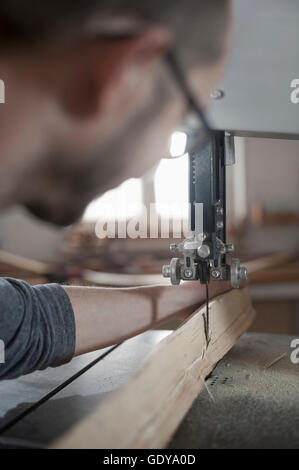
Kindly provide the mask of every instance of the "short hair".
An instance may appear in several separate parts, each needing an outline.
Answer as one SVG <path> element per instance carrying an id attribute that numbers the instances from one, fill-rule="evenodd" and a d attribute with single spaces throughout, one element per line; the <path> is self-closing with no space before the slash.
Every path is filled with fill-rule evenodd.
<path id="1" fill-rule="evenodd" d="M 94 15 L 127 16 L 133 15 L 149 23 L 161 24 L 169 27 L 173 32 L 177 48 L 185 62 L 208 63 L 216 62 L 222 55 L 224 50 L 224 36 L 229 24 L 230 10 L 230 0 L 41 0 L 1 0 L 0 7 L 0 42 L 2 50 L 11 47 L 18 48 L 30 43 L 33 48 L 36 41 L 46 41 L 59 34 L 66 33 L 70 35 L 79 31 Z"/>

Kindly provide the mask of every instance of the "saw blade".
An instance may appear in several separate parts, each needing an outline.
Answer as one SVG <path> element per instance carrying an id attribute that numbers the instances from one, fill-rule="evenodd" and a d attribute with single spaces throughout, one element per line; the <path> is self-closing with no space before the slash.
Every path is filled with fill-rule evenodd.
<path id="1" fill-rule="evenodd" d="M 204 324 L 206 343 L 206 347 L 208 347 L 210 340 L 209 315 L 209 284 L 207 279 L 206 282 L 206 311 L 204 317 Z"/>

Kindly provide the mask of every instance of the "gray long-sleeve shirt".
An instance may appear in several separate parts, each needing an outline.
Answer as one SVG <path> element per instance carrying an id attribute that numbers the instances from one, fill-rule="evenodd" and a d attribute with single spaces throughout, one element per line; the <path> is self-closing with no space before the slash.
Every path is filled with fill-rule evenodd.
<path id="1" fill-rule="evenodd" d="M 50 366 L 54 367 L 70 361 L 74 354 L 75 346 L 75 323 L 73 310 L 68 296 L 63 288 L 57 284 L 38 285 L 33 287 L 20 280 L 9 278 L 0 278 L 0 379 L 10 379 L 39 369 L 44 369 Z"/>

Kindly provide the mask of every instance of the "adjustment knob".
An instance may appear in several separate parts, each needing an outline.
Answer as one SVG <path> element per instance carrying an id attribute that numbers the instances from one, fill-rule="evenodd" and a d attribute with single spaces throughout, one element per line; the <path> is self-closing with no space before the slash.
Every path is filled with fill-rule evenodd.
<path id="1" fill-rule="evenodd" d="M 162 271 L 163 277 L 167 277 L 166 278 L 170 277 L 171 283 L 174 285 L 179 285 L 181 280 L 181 266 L 179 258 L 173 258 L 170 263 L 171 264 L 163 266 Z"/>
<path id="2" fill-rule="evenodd" d="M 233 259 L 232 260 L 230 269 L 231 283 L 232 287 L 237 288 L 239 288 L 241 281 L 246 281 L 248 277 L 248 271 L 246 267 L 240 265 L 240 260 L 235 258 Z"/>

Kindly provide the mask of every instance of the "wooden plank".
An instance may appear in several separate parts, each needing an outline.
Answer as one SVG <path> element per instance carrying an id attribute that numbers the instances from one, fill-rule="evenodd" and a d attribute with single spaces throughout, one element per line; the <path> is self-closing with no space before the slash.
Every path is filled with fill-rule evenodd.
<path id="1" fill-rule="evenodd" d="M 205 377 L 210 373 L 215 363 L 223 357 L 248 327 L 255 316 L 247 288 L 238 290 L 234 290 L 215 298 L 210 304 L 210 330 L 211 340 L 207 349 L 205 339 L 203 318 L 205 307 L 200 308 L 179 328 L 161 342 L 130 381 L 108 397 L 104 404 L 53 444 L 52 448 L 159 448 L 165 447 L 203 386 Z"/>
<path id="2" fill-rule="evenodd" d="M 105 286 L 124 287 L 122 286 L 131 287 L 142 286 L 159 284 L 162 285 L 170 285 L 169 278 L 163 278 L 162 273 L 158 274 L 132 274 L 101 272 L 91 270 L 85 269 L 81 272 L 83 279 L 94 284 Z"/>
<path id="3" fill-rule="evenodd" d="M 255 272 L 250 275 L 250 283 L 271 283 L 292 282 L 299 281 L 299 265 L 287 265 L 285 266 L 280 266 L 259 271 Z"/>
<path id="4" fill-rule="evenodd" d="M 24 269 L 24 270 L 39 274 L 46 274 L 51 272 L 51 265 L 47 263 L 31 259 L 2 250 L 0 250 L 0 262 L 4 263 L 8 265 L 16 267 L 20 269 Z"/>
<path id="5" fill-rule="evenodd" d="M 82 271 L 82 277 L 86 280 L 94 284 L 112 286 L 141 286 L 157 284 L 162 284 L 169 285 L 169 279 L 164 279 L 161 274 L 122 274 L 116 273 L 98 272 L 86 269 Z M 257 272 L 269 268 L 282 265 L 285 263 L 298 259 L 298 252 L 287 251 L 272 254 L 242 263 L 247 268 L 251 277 Z"/>
<path id="6" fill-rule="evenodd" d="M 119 287 L 125 286 L 130 287 L 158 284 L 162 284 L 169 285 L 169 279 L 163 278 L 161 273 L 151 274 L 124 274 L 105 272 L 99 272 L 87 269 L 82 269 L 79 277 L 93 284 Z M 59 267 L 52 264 L 34 260 L 0 250 L 0 262 L 27 271 L 41 275 L 45 275 L 51 273 L 55 273 Z M 281 265 L 294 260 L 298 259 L 298 252 L 286 251 L 269 255 L 243 263 L 247 268 L 251 275 L 259 271 Z"/>
<path id="7" fill-rule="evenodd" d="M 251 206 L 250 211 L 250 215 L 251 221 L 253 225 L 261 227 L 262 226 L 291 226 L 299 224 L 299 216 L 298 212 L 268 212 L 258 203 L 254 202 Z"/>
<path id="8" fill-rule="evenodd" d="M 249 274 L 249 279 L 251 274 L 270 268 L 282 265 L 295 260 L 298 259 L 298 253 L 291 251 L 282 252 L 276 253 L 258 258 L 257 259 L 251 260 L 243 264 L 247 267 Z"/>

